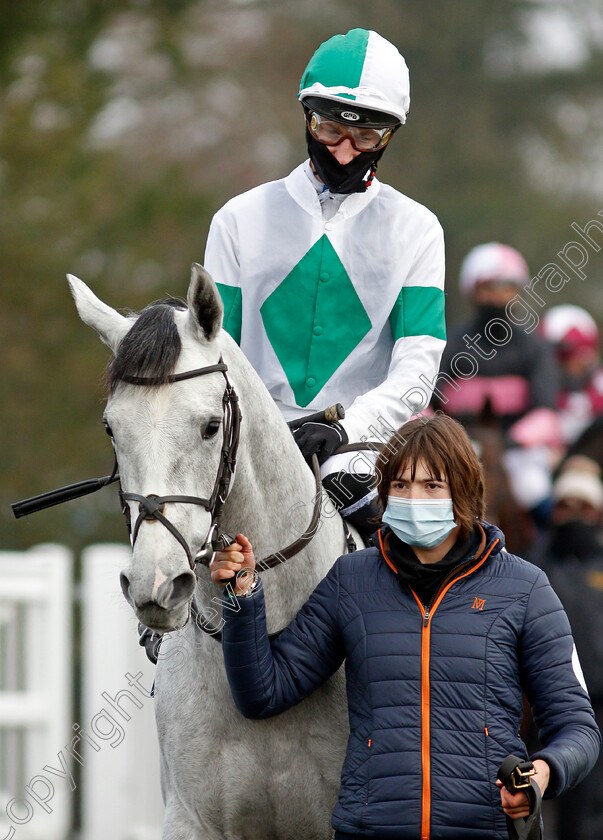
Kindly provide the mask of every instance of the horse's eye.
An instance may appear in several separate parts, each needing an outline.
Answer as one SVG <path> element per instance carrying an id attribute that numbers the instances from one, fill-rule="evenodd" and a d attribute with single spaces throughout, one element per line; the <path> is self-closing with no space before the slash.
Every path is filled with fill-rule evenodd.
<path id="1" fill-rule="evenodd" d="M 113 433 L 111 428 L 107 422 L 105 421 L 104 420 L 104 425 L 106 433 L 112 438 L 113 438 Z"/>
<path id="2" fill-rule="evenodd" d="M 208 423 L 203 432 L 203 438 L 206 439 L 210 438 L 216 435 L 221 425 L 221 420 L 213 420 Z"/>

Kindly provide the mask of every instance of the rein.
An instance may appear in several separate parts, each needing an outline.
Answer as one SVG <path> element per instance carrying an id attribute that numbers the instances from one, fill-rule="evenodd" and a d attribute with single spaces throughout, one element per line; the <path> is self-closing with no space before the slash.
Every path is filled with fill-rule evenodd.
<path id="1" fill-rule="evenodd" d="M 241 415 L 238 397 L 227 376 L 228 367 L 221 357 L 218 363 L 158 379 L 152 377 L 122 376 L 121 380 L 134 386 L 149 386 L 174 383 L 217 372 L 222 373 L 226 383 L 222 401 L 223 411 L 223 439 L 218 472 L 210 498 L 180 495 L 159 496 L 155 494 L 143 495 L 118 489 L 122 505 L 134 545 L 143 521 L 158 521 L 171 533 L 185 551 L 190 569 L 196 573 L 197 564 L 208 567 L 215 552 L 223 549 L 232 542 L 232 538 L 220 532 L 220 522 L 235 470 L 240 436 Z M 14 503 L 10 506 L 17 518 L 87 495 L 120 480 L 116 458 L 113 469 L 109 476 L 79 482 Z M 171 503 L 193 504 L 201 506 L 211 514 L 212 521 L 204 543 L 195 556 L 185 538 L 165 514 L 166 505 Z M 315 481 L 315 493 L 313 510 L 310 522 L 303 534 L 283 549 L 257 562 L 259 570 L 272 568 L 296 555 L 313 539 L 319 527 L 322 493 L 320 470 L 317 457 L 313 456 L 312 465 Z M 193 595 L 191 612 L 198 627 L 220 642 L 221 634 L 200 611 Z M 139 502 L 138 515 L 132 529 L 127 501 Z"/>
<path id="2" fill-rule="evenodd" d="M 262 570 L 274 567 L 294 556 L 308 544 L 317 532 L 320 518 L 322 491 L 322 487 L 320 469 L 317 456 L 313 454 L 312 459 L 312 468 L 315 480 L 315 487 L 314 506 L 311 520 L 305 532 L 296 540 L 280 551 L 271 554 L 267 557 L 257 562 L 257 566 Z"/>
<path id="3" fill-rule="evenodd" d="M 235 468 L 240 435 L 241 414 L 238 404 L 238 397 L 226 374 L 227 366 L 221 359 L 219 363 L 168 377 L 164 382 L 172 383 L 215 372 L 222 372 L 226 381 L 226 386 L 223 398 L 223 441 L 220 466 L 212 494 L 209 499 L 192 496 L 171 495 L 162 497 L 152 494 L 146 496 L 120 491 L 122 501 L 139 501 L 139 514 L 132 533 L 132 544 L 134 544 L 142 522 L 154 519 L 162 523 L 174 536 L 186 552 L 190 567 L 194 571 L 197 564 L 208 566 L 215 552 L 224 548 L 224 539 L 218 534 L 223 507 L 228 495 Z M 194 557 L 185 539 L 175 527 L 163 514 L 167 503 L 201 504 L 212 516 L 212 523 L 205 543 Z M 315 479 L 315 492 L 314 508 L 309 526 L 300 537 L 280 551 L 273 553 L 257 563 L 261 569 L 272 568 L 294 556 L 311 541 L 318 529 L 321 503 L 321 481 L 318 460 L 314 456 L 312 466 Z M 123 376 L 122 380 L 129 384 L 146 386 L 160 383 L 150 378 Z"/>
<path id="4" fill-rule="evenodd" d="M 218 372 L 223 374 L 226 383 L 222 401 L 223 411 L 223 438 L 219 467 L 210 498 L 182 495 L 144 495 L 119 489 L 123 512 L 126 516 L 134 547 L 141 525 L 146 521 L 158 521 L 171 533 L 185 551 L 190 569 L 196 573 L 197 565 L 209 566 L 215 552 L 223 549 L 232 542 L 232 538 L 220 532 L 220 522 L 235 470 L 240 437 L 241 415 L 238 396 L 227 376 L 228 367 L 221 357 L 218 363 L 161 378 L 131 376 L 123 375 L 121 381 L 136 386 L 152 386 L 175 383 Z M 114 468 L 109 476 L 79 482 L 14 503 L 10 506 L 16 518 L 89 494 L 120 480 L 116 458 Z M 183 535 L 165 515 L 165 506 L 170 503 L 193 504 L 201 506 L 211 514 L 212 521 L 204 543 L 195 556 Z M 303 534 L 284 548 L 256 562 L 260 570 L 271 569 L 299 553 L 314 537 L 319 527 L 322 495 L 320 468 L 317 457 L 313 455 L 311 464 L 315 482 L 314 506 L 310 522 Z M 200 611 L 193 595 L 190 609 L 197 626 L 220 642 L 221 634 Z M 340 453 L 378 448 L 367 443 L 347 444 L 339 449 Z M 139 511 L 132 530 L 127 501 L 139 502 Z M 348 550 L 355 551 L 355 543 L 344 520 L 344 532 Z"/>

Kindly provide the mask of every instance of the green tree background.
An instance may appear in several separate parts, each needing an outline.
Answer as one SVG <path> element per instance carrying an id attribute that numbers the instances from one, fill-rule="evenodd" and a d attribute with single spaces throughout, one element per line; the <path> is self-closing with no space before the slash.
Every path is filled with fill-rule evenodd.
<path id="1" fill-rule="evenodd" d="M 383 158 L 379 177 L 437 212 L 447 238 L 449 324 L 466 314 L 455 283 L 460 260 L 473 245 L 496 238 L 522 250 L 535 272 L 572 238 L 571 221 L 584 223 L 603 208 L 603 95 L 603 14 L 595 0 L 569 1 L 485 0 L 360 0 L 255 2 L 251 0 L 32 0 L 0 4 L 0 376 L 0 548 L 18 549 L 53 540 L 78 550 L 93 542 L 126 539 L 114 488 L 16 522 L 9 502 L 81 479 L 109 473 L 113 454 L 101 424 L 106 347 L 77 319 L 64 274 L 76 273 L 113 307 L 138 309 L 165 294 L 185 296 L 192 261 L 202 261 L 211 214 L 230 197 L 265 180 L 283 176 L 305 156 L 303 124 L 295 93 L 308 57 L 323 39 L 357 26 L 375 29 L 398 45 L 411 68 L 412 104 L 409 120 Z M 549 303 L 576 302 L 603 318 L 602 255 L 591 259 L 586 282 L 575 281 Z"/>

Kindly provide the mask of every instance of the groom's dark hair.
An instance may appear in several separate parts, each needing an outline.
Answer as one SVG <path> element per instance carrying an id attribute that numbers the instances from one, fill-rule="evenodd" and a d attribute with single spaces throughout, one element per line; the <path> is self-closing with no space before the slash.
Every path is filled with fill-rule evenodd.
<path id="1" fill-rule="evenodd" d="M 434 479 L 448 480 L 453 504 L 454 519 L 459 526 L 459 538 L 464 539 L 485 515 L 485 485 L 482 467 L 464 427 L 456 420 L 438 411 L 434 416 L 427 419 L 422 417 L 409 421 L 398 430 L 382 448 L 376 464 L 376 474 L 378 478 L 378 496 L 384 511 L 391 483 L 402 475 L 410 465 L 411 479 L 414 480 L 417 463 L 422 460 Z"/>

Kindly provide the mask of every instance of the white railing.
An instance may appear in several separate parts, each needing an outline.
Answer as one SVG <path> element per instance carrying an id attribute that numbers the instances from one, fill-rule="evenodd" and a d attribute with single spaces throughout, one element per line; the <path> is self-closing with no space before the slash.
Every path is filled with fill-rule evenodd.
<path id="1" fill-rule="evenodd" d="M 152 698 L 146 696 L 153 683 L 155 669 L 138 643 L 137 622 L 132 610 L 123 597 L 119 583 L 119 572 L 128 562 L 130 547 L 119 545 L 97 545 L 84 550 L 82 557 L 83 579 L 82 598 L 84 670 L 83 689 L 83 720 L 80 727 L 90 736 L 83 749 L 83 840 L 160 840 L 163 808 L 159 782 L 159 754 Z"/>
<path id="2" fill-rule="evenodd" d="M 82 682 L 75 687 L 82 700 L 76 720 L 71 707 L 75 650 L 71 633 L 74 598 L 71 553 L 63 547 L 45 544 L 25 552 L 0 552 L 0 840 L 112 840 L 160 840 L 163 807 L 159 785 L 159 760 L 153 701 L 148 695 L 155 671 L 138 642 L 137 623 L 119 588 L 119 571 L 127 562 L 130 548 L 120 545 L 95 545 L 82 553 L 82 584 L 79 591 L 82 621 L 80 648 Z M 74 836 L 71 828 L 76 798 L 80 798 L 82 831 Z"/>
<path id="3" fill-rule="evenodd" d="M 5 840 L 65 840 L 70 825 L 72 778 L 65 748 L 70 740 L 71 660 L 71 627 L 72 619 L 71 578 L 72 558 L 69 551 L 59 546 L 46 544 L 22 553 L 0 552 L 0 835 Z"/>

